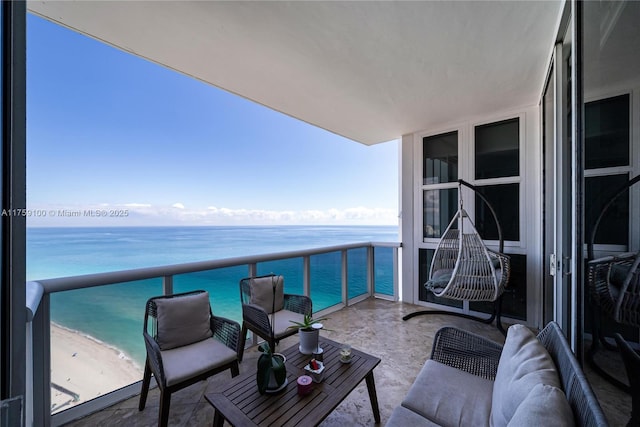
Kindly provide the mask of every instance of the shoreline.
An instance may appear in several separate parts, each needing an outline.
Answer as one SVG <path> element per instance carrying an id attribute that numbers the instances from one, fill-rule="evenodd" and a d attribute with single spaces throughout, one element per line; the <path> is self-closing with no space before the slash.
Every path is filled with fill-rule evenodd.
<path id="1" fill-rule="evenodd" d="M 81 332 L 67 328 L 51 322 L 51 412 L 54 413 L 87 401 L 138 381 L 142 380 L 143 370 L 121 350 Z"/>

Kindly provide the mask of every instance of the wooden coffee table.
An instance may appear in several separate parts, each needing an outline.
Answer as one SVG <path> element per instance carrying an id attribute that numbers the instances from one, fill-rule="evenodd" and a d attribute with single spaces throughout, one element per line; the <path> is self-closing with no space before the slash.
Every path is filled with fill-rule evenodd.
<path id="1" fill-rule="evenodd" d="M 352 361 L 348 364 L 341 363 L 339 359 L 340 343 L 321 337 L 320 344 L 324 351 L 323 356 L 325 365 L 324 380 L 320 383 L 314 383 L 314 390 L 304 397 L 297 394 L 297 377 L 305 374 L 304 368 L 312 356 L 300 354 L 297 344 L 281 352 L 287 357 L 286 363 L 288 384 L 285 389 L 276 394 L 259 395 L 256 379 L 256 366 L 245 373 L 230 380 L 219 391 L 206 394 L 206 399 L 215 407 L 214 427 L 222 426 L 225 419 L 234 426 L 316 426 L 329 415 L 362 380 L 366 382 L 376 424 L 381 422 L 373 373 L 373 369 L 380 363 L 380 359 L 352 348 Z"/>

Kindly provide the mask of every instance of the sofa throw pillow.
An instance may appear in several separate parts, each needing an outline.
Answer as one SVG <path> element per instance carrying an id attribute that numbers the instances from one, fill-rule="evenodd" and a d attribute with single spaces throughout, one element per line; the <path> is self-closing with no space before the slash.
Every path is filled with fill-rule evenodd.
<path id="1" fill-rule="evenodd" d="M 513 325 L 509 328 L 501 355 L 494 383 L 490 425 L 493 427 L 506 426 L 512 418 L 518 408 L 536 384 L 545 384 L 561 388 L 561 384 L 552 358 L 544 347 L 530 330 L 523 325 Z"/>
<path id="2" fill-rule="evenodd" d="M 161 350 L 166 350 L 194 343 L 213 336 L 210 326 L 210 304 L 208 291 L 198 294 L 155 300 L 157 311 L 157 333 L 156 340 Z"/>
<path id="3" fill-rule="evenodd" d="M 255 304 L 261 307 L 269 314 L 282 310 L 284 307 L 284 281 L 283 276 L 271 276 L 256 278 L 250 280 L 250 303 Z M 275 310 L 273 302 L 274 299 L 273 288 L 275 284 Z"/>
<path id="4" fill-rule="evenodd" d="M 575 425 L 572 411 L 570 406 L 563 391 L 553 386 L 541 384 L 537 384 L 530 392 L 518 408 L 508 424 L 509 427 L 537 427 L 541 426 L 550 427 L 572 427 Z"/>

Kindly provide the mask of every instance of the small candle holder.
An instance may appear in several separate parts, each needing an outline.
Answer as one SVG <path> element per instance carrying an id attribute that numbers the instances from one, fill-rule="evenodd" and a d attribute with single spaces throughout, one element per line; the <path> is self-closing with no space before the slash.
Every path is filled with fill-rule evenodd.
<path id="1" fill-rule="evenodd" d="M 343 344 L 340 348 L 340 362 L 345 363 L 350 363 L 352 359 L 352 350 L 351 345 L 347 344 Z"/>
<path id="2" fill-rule="evenodd" d="M 308 375 L 310 375 L 314 383 L 319 383 L 323 380 L 324 376 L 324 371 L 325 367 L 323 363 L 312 359 L 312 361 L 304 367 L 304 368 Z M 315 362 L 316 369 L 311 365 Z"/>
<path id="3" fill-rule="evenodd" d="M 304 396 L 310 393 L 313 389 L 313 381 L 311 377 L 307 375 L 303 375 L 297 378 L 297 389 L 298 393 L 300 396 Z"/>

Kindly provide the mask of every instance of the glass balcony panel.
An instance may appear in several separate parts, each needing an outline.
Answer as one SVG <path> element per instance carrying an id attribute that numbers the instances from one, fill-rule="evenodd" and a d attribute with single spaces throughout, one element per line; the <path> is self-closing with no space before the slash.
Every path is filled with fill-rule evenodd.
<path id="1" fill-rule="evenodd" d="M 301 295 L 304 293 L 303 288 L 303 258 L 299 257 L 297 258 L 292 258 L 262 262 L 257 264 L 257 275 L 277 274 L 284 276 L 284 293 Z"/>
<path id="2" fill-rule="evenodd" d="M 394 296 L 394 249 L 389 247 L 374 247 L 374 258 L 375 262 L 374 267 L 375 292 L 382 295 Z"/>
<path id="3" fill-rule="evenodd" d="M 79 289 L 51 294 L 51 400 L 51 412 L 56 413 L 131 384 L 142 379 L 142 371 L 146 356 L 146 352 L 141 332 L 142 328 L 146 301 L 151 297 L 162 294 L 162 279 L 158 278 L 110 285 Z M 97 362 L 96 353 L 104 353 L 119 367 L 107 366 L 102 369 L 97 367 L 89 373 L 81 369 Z M 119 375 L 112 375 L 115 369 Z"/>
<path id="4" fill-rule="evenodd" d="M 454 215 L 458 208 L 458 188 L 452 188 L 450 189 L 428 190 L 423 191 L 423 238 L 440 238 Z"/>
<path id="5" fill-rule="evenodd" d="M 248 267 L 244 264 L 239 266 L 229 267 L 206 271 L 178 275 L 174 276 L 174 292 L 178 293 L 201 289 L 209 292 L 211 306 L 212 312 L 216 315 L 229 318 L 242 324 L 242 309 L 240 300 L 239 281 L 243 278 L 247 276 Z"/>
<path id="6" fill-rule="evenodd" d="M 423 138 L 423 184 L 426 185 L 458 181 L 458 131 Z"/>
<path id="7" fill-rule="evenodd" d="M 341 251 L 315 255 L 310 257 L 311 279 L 311 296 L 314 312 L 322 310 L 342 302 L 342 262 Z"/>
<path id="8" fill-rule="evenodd" d="M 349 299 L 362 295 L 367 294 L 367 248 L 363 248 L 351 249 L 347 251 L 348 273 L 348 295 Z"/>

